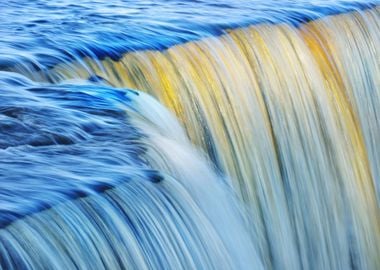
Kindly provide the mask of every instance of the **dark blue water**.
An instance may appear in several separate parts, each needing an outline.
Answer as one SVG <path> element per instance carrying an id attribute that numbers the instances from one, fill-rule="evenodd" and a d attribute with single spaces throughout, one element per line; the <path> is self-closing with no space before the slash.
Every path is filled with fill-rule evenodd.
<path id="1" fill-rule="evenodd" d="M 157 181 L 156 173 L 150 170 L 139 157 L 145 148 L 139 143 L 140 133 L 130 124 L 125 110 L 133 105 L 132 98 L 139 98 L 135 91 L 121 91 L 97 85 L 55 85 L 37 85 L 18 75 L 6 72 L 0 72 L 0 194 L 0 227 L 7 225 L 12 221 L 28 214 L 46 209 L 60 202 L 90 195 L 111 188 L 132 178 L 136 181 L 141 178 Z"/>
<path id="2" fill-rule="evenodd" d="M 163 49 L 173 45 L 208 36 L 222 34 L 225 29 L 265 22 L 274 23 L 284 22 L 296 25 L 306 21 L 327 15 L 367 8 L 380 3 L 376 0 L 337 0 L 333 1 L 327 0 L 312 1 L 304 0 L 262 1 L 258 0 L 250 1 L 237 0 L 209 1 L 131 1 L 127 0 L 117 1 L 74 1 L 70 0 L 56 1 L 41 0 L 31 1 L 10 0 L 0 2 L 0 69 L 4 70 L 15 65 L 21 66 L 30 65 L 35 69 L 43 69 L 59 62 L 90 56 L 119 58 L 126 51 L 146 49 Z"/>

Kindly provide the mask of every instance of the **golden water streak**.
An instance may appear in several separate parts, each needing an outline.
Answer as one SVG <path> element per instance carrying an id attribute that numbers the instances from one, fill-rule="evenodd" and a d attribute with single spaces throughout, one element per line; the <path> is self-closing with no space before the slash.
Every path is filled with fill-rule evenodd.
<path id="1" fill-rule="evenodd" d="M 204 149 L 219 168 L 228 176 L 241 199 L 248 205 L 252 222 L 252 233 L 258 244 L 262 259 L 268 268 L 291 269 L 347 269 L 353 266 L 363 269 L 380 269 L 380 220 L 375 188 L 379 183 L 380 130 L 378 101 L 380 96 L 379 48 L 380 30 L 379 8 L 370 10 L 328 17 L 302 25 L 298 29 L 288 25 L 258 25 L 230 31 L 224 35 L 175 46 L 164 51 L 139 51 L 125 54 L 120 61 L 102 60 L 100 65 L 91 59 L 83 59 L 90 70 L 110 81 L 115 86 L 139 89 L 153 95 L 174 112 L 185 127 L 192 141 Z M 91 75 L 80 63 L 60 64 L 52 70 L 50 76 L 60 79 L 87 78 Z M 367 104 L 369 109 L 363 104 L 361 92 L 367 93 Z"/>

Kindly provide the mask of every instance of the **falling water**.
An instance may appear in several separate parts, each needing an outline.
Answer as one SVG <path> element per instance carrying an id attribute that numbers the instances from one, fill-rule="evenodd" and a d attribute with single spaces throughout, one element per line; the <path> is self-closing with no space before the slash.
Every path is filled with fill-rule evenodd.
<path id="1" fill-rule="evenodd" d="M 0 77 L 2 133 L 0 139 L 0 187 L 0 265 L 5 269 L 262 269 L 380 269 L 380 8 L 374 7 L 303 20 L 251 21 L 215 34 L 193 38 L 184 37 L 186 42 L 170 42 L 161 48 L 134 48 L 115 57 L 104 53 L 99 57 L 88 53 L 74 58 L 58 56 L 48 66 L 33 55 L 31 63 L 17 61 L 5 68 Z"/>
<path id="2" fill-rule="evenodd" d="M 26 132 L 31 138 L 23 140 L 24 134 L 16 141 L 2 147 L 2 165 L 14 173 L 1 182 L 2 191 L 0 245 L 1 266 L 5 269 L 121 269 L 127 266 L 138 269 L 191 268 L 217 269 L 221 266 L 236 269 L 261 266 L 239 206 L 226 185 L 220 182 L 214 170 L 202 156 L 194 151 L 174 117 L 150 97 L 132 91 L 122 92 L 108 88 L 74 85 L 60 85 L 41 89 L 10 74 L 1 74 L 20 82 L 20 87 L 8 87 L 2 80 L 2 125 L 3 130 Z M 166 135 L 151 118 L 148 111 L 143 111 L 142 104 L 155 112 L 155 117 L 162 116 L 173 135 Z M 11 103 L 21 93 L 29 108 L 21 109 Z M 35 124 L 36 130 L 30 130 L 31 123 Z M 66 111 L 64 117 L 59 116 L 62 111 Z M 74 131 L 71 136 L 65 130 Z M 53 122 L 47 123 L 43 120 L 48 119 Z M 20 197 L 21 201 L 13 199 Z"/>

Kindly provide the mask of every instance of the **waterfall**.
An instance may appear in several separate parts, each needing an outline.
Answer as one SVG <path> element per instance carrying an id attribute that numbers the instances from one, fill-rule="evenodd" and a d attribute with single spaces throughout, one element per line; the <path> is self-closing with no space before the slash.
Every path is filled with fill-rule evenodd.
<path id="1" fill-rule="evenodd" d="M 3 269 L 122 269 L 126 267 L 137 269 L 183 269 L 187 268 L 220 269 L 247 269 L 253 266 L 259 270 L 262 266 L 250 236 L 243 208 L 238 202 L 228 186 L 201 154 L 194 150 L 174 116 L 149 96 L 130 91 L 126 93 L 104 87 L 74 84 L 67 84 L 40 88 L 13 75 L 3 74 L 19 82 L 20 87 L 8 86 L 6 81 L 0 81 L 3 90 L 1 96 L 3 101 L 2 116 L 10 119 L 2 122 L 11 130 L 22 130 L 32 123 L 37 127 L 34 131 L 26 130 L 34 141 L 3 145 L 2 160 L 14 174 L 1 182 L 2 192 L 0 243 L 0 264 Z M 171 130 L 172 134 L 165 134 L 149 115 L 152 111 L 165 118 L 167 130 Z M 20 110 L 11 103 L 18 94 L 22 96 L 30 111 Z M 50 126 L 78 135 L 72 137 L 49 130 Z M 112 135 L 112 140 L 103 141 L 107 134 Z M 25 172 L 27 164 L 34 164 Z M 28 204 L 27 210 L 21 207 Z M 43 122 L 49 118 L 52 122 Z M 109 148 L 115 148 L 111 154 Z M 148 106 L 148 110 L 140 106 Z"/>
<path id="2" fill-rule="evenodd" d="M 0 75 L 1 99 L 0 116 L 10 122 L 6 125 L 10 133 L 25 132 L 13 142 L 0 138 L 1 163 L 8 164 L 13 176 L 2 182 L 0 214 L 0 266 L 4 269 L 308 269 L 380 269 L 380 7 L 373 8 L 326 16 L 297 25 L 285 23 L 259 23 L 228 30 L 220 34 L 171 46 L 163 50 L 148 49 L 126 52 L 120 58 L 86 56 L 76 61 L 70 60 L 42 69 L 15 66 Z M 32 111 L 14 110 L 13 97 L 22 97 Z M 49 156 L 48 160 L 32 161 L 40 155 Z M 26 186 L 39 193 L 25 195 Z M 30 171 L 25 171 L 25 164 L 33 164 Z M 7 173 L 1 164 L 0 173 Z"/>

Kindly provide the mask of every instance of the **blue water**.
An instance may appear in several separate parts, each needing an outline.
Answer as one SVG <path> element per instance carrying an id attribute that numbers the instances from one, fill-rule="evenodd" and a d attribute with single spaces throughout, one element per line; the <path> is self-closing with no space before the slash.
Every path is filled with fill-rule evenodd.
<path id="1" fill-rule="evenodd" d="M 114 88 L 101 78 L 91 77 L 86 80 L 79 79 L 59 84 L 36 82 L 27 78 L 27 72 L 45 71 L 59 63 L 80 60 L 87 56 L 97 60 L 106 57 L 117 59 L 129 51 L 153 49 L 162 50 L 176 44 L 222 34 L 228 29 L 260 23 L 286 23 L 294 25 L 328 15 L 369 8 L 380 4 L 378 0 L 321 0 L 247 1 L 241 0 L 203 1 L 85 1 L 75 0 L 51 1 L 47 0 L 25 1 L 10 0 L 0 2 L 0 216 L 1 240 L 5 239 L 5 229 L 16 221 L 72 200 L 102 193 L 124 184 L 133 183 L 132 187 L 115 191 L 124 194 L 128 199 L 125 204 L 139 202 L 132 211 L 138 222 L 130 225 L 128 214 L 114 215 L 105 221 L 112 225 L 126 222 L 125 227 L 142 239 L 147 236 L 139 251 L 156 266 L 168 265 L 187 265 L 189 258 L 194 258 L 194 265 L 216 265 L 225 258 L 232 268 L 248 267 L 255 263 L 261 266 L 241 214 L 246 210 L 239 204 L 219 172 L 203 158 L 203 152 L 193 149 L 178 124 L 166 109 L 137 90 Z M 136 125 L 136 119 L 142 119 L 153 126 L 158 124 L 151 119 L 146 120 L 149 110 L 166 131 L 151 134 Z M 14 245 L 9 244 L 9 253 L 17 254 L 15 261 L 0 259 L 0 268 L 14 265 L 27 268 L 23 255 Z M 148 160 L 146 152 L 160 146 L 161 139 L 165 144 L 161 150 L 167 150 L 166 156 L 157 154 L 157 160 Z M 94 198 L 94 212 L 99 211 L 99 220 L 110 214 L 102 208 L 102 199 Z M 166 182 L 164 170 L 171 166 L 164 161 L 175 164 L 173 169 L 180 177 Z M 80 239 L 78 216 L 73 217 L 75 225 L 69 228 Z M 125 206 L 113 202 L 112 211 L 121 213 Z M 45 211 L 46 223 L 49 227 L 50 211 Z M 96 228 L 98 223 L 89 218 L 87 223 Z M 142 234 L 137 233 L 136 224 L 141 225 Z M 105 233 L 104 242 L 108 240 L 105 228 L 98 234 Z M 157 145 L 148 146 L 158 136 Z M 143 218 L 149 221 L 153 229 L 147 226 Z M 57 211 L 65 212 L 66 204 Z M 93 233 L 89 225 L 86 235 Z M 52 235 L 58 239 L 67 235 Z M 62 257 L 60 263 L 70 263 Z M 92 263 L 90 255 L 85 263 Z M 0 241 L 0 253 L 4 244 Z M 183 140 L 178 142 L 178 133 Z M 164 185 L 155 189 L 164 180 Z M 194 166 L 194 171 L 194 180 L 191 174 Z M 121 248 L 118 254 L 125 254 Z"/>
<path id="2" fill-rule="evenodd" d="M 0 3 L 0 97 L 0 227 L 18 218 L 50 207 L 56 203 L 111 187 L 133 175 L 151 173 L 138 157 L 143 148 L 137 141 L 141 135 L 129 123 L 124 109 L 132 104 L 130 96 L 136 98 L 136 92 L 121 91 L 96 84 L 96 78 L 70 85 L 42 85 L 28 80 L 20 74 L 4 72 L 12 67 L 32 67 L 36 69 L 45 69 L 61 62 L 79 59 L 86 55 L 94 58 L 107 56 L 115 58 L 128 51 L 146 49 L 163 49 L 176 44 L 212 35 L 218 35 L 227 29 L 262 22 L 296 24 L 326 15 L 371 7 L 380 1 L 327 1 L 207 1 L 50 1 L 46 0 L 28 1 L 17 1 L 11 0 Z"/>
<path id="3" fill-rule="evenodd" d="M 12 0 L 0 2 L 0 69 L 4 70 L 15 65 L 24 66 L 28 63 L 36 69 L 43 69 L 64 61 L 68 61 L 86 56 L 101 58 L 105 56 L 117 58 L 127 51 L 146 49 L 163 49 L 176 44 L 212 35 L 222 34 L 224 30 L 256 23 L 268 22 L 273 23 L 284 22 L 292 24 L 296 24 L 327 15 L 354 10 L 361 10 L 379 4 L 379 0 L 321 0 L 317 1 L 301 0 L 262 1 L 258 0 L 248 1 L 240 0 L 206 1 L 101 1 L 75 1 L 71 0 L 55 1 L 43 0 L 29 1 Z"/>
<path id="4" fill-rule="evenodd" d="M 159 177 L 156 172 L 151 171 L 139 157 L 144 148 L 139 142 L 140 133 L 129 124 L 125 110 L 139 94 L 133 91 L 123 92 L 105 87 L 92 85 L 68 85 L 46 86 L 37 85 L 18 75 L 6 72 L 0 72 L 0 180 L 0 227 L 6 226 L 11 222 L 28 214 L 46 209 L 60 202 L 90 195 L 111 188 L 132 178 L 136 181 L 141 177 L 155 182 Z"/>

